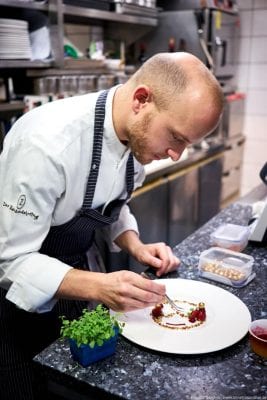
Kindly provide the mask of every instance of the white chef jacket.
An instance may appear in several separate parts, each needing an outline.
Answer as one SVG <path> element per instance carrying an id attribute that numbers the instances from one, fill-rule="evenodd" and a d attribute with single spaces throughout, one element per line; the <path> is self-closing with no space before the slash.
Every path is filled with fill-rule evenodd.
<path id="1" fill-rule="evenodd" d="M 50 311 L 56 302 L 53 297 L 65 275 L 71 267 L 56 259 L 38 252 L 51 227 L 63 224 L 71 219 L 82 206 L 91 165 L 94 125 L 94 110 L 98 93 L 91 93 L 48 103 L 25 114 L 15 123 L 6 137 L 3 150 L 0 159 L 0 285 L 7 290 L 7 299 L 26 311 L 44 312 Z M 129 151 L 119 140 L 114 129 L 112 118 L 112 101 L 117 86 L 110 90 L 107 98 L 101 162 L 92 207 L 94 208 L 120 197 L 126 197 L 125 174 Z M 137 223 L 126 204 L 122 209 L 118 221 L 103 229 L 111 250 L 116 251 L 120 250 L 113 242 L 123 231 L 130 230 L 138 231 Z M 145 177 L 144 168 L 135 160 L 135 188 L 141 185 Z"/>

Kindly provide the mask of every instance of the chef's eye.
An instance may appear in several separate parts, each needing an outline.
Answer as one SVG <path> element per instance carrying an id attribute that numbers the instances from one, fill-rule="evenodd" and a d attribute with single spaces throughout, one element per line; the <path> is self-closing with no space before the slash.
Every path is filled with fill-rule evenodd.
<path id="1" fill-rule="evenodd" d="M 173 141 L 178 144 L 185 145 L 186 145 L 185 141 L 181 138 L 176 136 L 176 134 L 172 132 L 171 135 L 172 141 Z"/>

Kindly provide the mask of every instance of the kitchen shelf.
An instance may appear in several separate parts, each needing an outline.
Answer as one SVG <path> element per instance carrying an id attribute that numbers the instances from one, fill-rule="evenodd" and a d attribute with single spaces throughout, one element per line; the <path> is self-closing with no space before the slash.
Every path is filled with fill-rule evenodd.
<path id="1" fill-rule="evenodd" d="M 23 101 L 13 101 L 15 102 L 0 103 L 0 115 L 3 113 L 10 112 L 23 111 L 23 110 L 25 106 Z"/>
<path id="2" fill-rule="evenodd" d="M 130 15 L 118 13 L 110 11 L 105 11 L 96 9 L 81 7 L 66 5 L 63 4 L 63 15 L 70 16 L 74 16 L 83 18 L 94 19 L 105 21 L 124 23 L 128 23 L 132 24 L 150 26 L 157 26 L 158 23 L 157 18 L 146 17 L 134 15 Z"/>
<path id="3" fill-rule="evenodd" d="M 10 7 L 17 8 L 32 9 L 34 10 L 47 11 L 48 9 L 47 3 L 35 2 L 26 2 L 11 0 L 4 0 L 0 0 L 0 6 Z"/>
<path id="4" fill-rule="evenodd" d="M 0 60 L 0 69 L 46 69 L 50 67 L 60 68 L 64 68 L 63 41 L 63 35 L 64 23 L 99 24 L 104 25 L 109 38 L 117 40 L 122 38 L 129 43 L 132 39 L 133 31 L 129 29 L 129 25 L 137 25 L 139 29 L 134 29 L 134 36 L 142 35 L 145 30 L 149 30 L 158 25 L 158 18 L 145 16 L 121 14 L 116 12 L 63 4 L 63 0 L 51 0 L 47 2 L 25 2 L 13 0 L 0 0 L 0 7 L 4 9 L 10 9 L 10 8 L 34 10 L 46 13 L 50 21 L 50 34 L 54 57 L 54 60 L 48 61 L 14 60 Z"/>
<path id="5" fill-rule="evenodd" d="M 27 60 L 14 59 L 10 60 L 0 59 L 0 69 L 19 68 L 19 69 L 24 68 L 48 68 L 52 66 L 53 65 L 53 61 L 49 61 L 33 60 L 35 61 Z"/>
<path id="6" fill-rule="evenodd" d="M 93 25 L 99 25 L 103 31 L 103 39 L 117 42 L 124 41 L 125 46 L 129 46 L 140 37 L 157 26 L 158 22 L 157 17 L 145 15 L 130 15 L 113 11 L 109 11 L 65 4 L 63 0 L 51 0 L 39 2 L 30 2 L 14 0 L 0 0 L 0 6 L 1 18 L 19 18 L 20 12 L 23 16 L 23 10 L 30 11 L 29 14 L 36 14 L 36 18 L 40 14 L 45 15 L 49 30 L 52 58 L 48 60 L 6 59 L 0 59 L 0 75 L 5 81 L 6 87 L 8 78 L 13 79 L 15 93 L 27 93 L 27 84 L 30 92 L 34 90 L 33 82 L 35 77 L 41 77 L 55 75 L 95 73 L 96 74 L 109 73 L 108 69 L 101 66 L 93 65 L 88 63 L 93 60 L 69 60 L 64 57 L 64 24 Z M 7 100 L 13 97 L 7 95 Z"/>
<path id="7" fill-rule="evenodd" d="M 90 8 L 67 5 L 61 4 L 63 16 L 79 17 L 83 19 L 100 20 L 105 21 L 125 23 L 140 25 L 153 26 L 157 26 L 157 18 L 146 17 L 142 16 L 122 14 L 111 11 L 107 11 Z M 42 11 L 52 13 L 57 13 L 58 10 L 55 4 L 48 5 L 47 3 L 31 2 L 24 2 L 12 0 L 7 1 L 5 0 L 0 0 L 0 6 L 29 9 Z"/>

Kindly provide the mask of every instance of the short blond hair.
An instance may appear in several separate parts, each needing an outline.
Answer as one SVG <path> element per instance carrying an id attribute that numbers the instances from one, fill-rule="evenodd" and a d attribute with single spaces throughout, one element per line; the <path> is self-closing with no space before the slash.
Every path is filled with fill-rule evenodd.
<path id="1" fill-rule="evenodd" d="M 205 86 L 209 92 L 209 96 L 211 96 L 214 106 L 219 110 L 223 109 L 224 97 L 220 85 L 216 78 L 198 58 L 188 53 L 158 53 L 147 60 L 133 75 L 130 80 L 134 85 L 145 84 L 151 88 L 153 95 L 153 100 L 158 109 L 166 110 L 169 107 L 170 101 L 177 99 L 190 85 L 194 85 Z M 189 59 L 192 61 L 189 69 L 183 61 L 185 59 Z M 193 79 L 195 77 L 198 79 Z"/>

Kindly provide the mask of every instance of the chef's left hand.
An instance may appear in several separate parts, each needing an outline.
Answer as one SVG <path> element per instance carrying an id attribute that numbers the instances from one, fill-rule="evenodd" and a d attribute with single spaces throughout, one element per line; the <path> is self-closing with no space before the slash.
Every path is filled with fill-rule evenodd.
<path id="1" fill-rule="evenodd" d="M 154 243 L 148 244 L 144 244 L 139 238 L 136 232 L 130 230 L 122 233 L 116 240 L 117 245 L 122 249 L 128 252 L 139 262 L 147 266 L 154 267 L 156 271 L 155 272 L 158 277 L 163 275 L 169 272 L 176 270 L 180 263 L 180 261 L 173 253 L 170 247 L 163 242 Z"/>
<path id="2" fill-rule="evenodd" d="M 180 263 L 180 261 L 173 253 L 169 246 L 162 242 L 147 244 L 142 244 L 138 246 L 135 250 L 135 258 L 142 264 L 150 266 L 155 268 L 155 272 L 158 277 L 177 269 Z"/>

